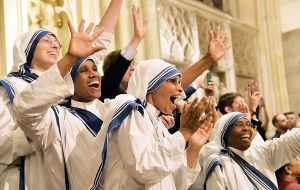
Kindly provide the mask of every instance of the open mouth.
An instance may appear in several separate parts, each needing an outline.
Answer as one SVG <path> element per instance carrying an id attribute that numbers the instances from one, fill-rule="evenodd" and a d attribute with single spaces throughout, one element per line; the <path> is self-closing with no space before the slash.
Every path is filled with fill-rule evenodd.
<path id="1" fill-rule="evenodd" d="M 250 135 L 248 134 L 246 135 L 242 135 L 240 138 L 240 139 L 245 140 L 249 140 L 250 139 Z"/>
<path id="2" fill-rule="evenodd" d="M 174 104 L 178 101 L 180 100 L 180 95 L 175 95 L 177 96 L 171 96 L 170 99 L 171 103 L 172 101 L 172 104 Z"/>
<path id="3" fill-rule="evenodd" d="M 100 83 L 98 81 L 94 81 L 90 83 L 89 82 L 88 87 L 98 89 L 100 88 Z"/>

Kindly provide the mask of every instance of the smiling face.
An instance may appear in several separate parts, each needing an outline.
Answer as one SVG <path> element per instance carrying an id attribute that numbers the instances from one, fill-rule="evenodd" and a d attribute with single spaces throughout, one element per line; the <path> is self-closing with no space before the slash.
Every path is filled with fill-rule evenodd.
<path id="1" fill-rule="evenodd" d="M 234 123 L 230 130 L 230 132 L 228 138 L 228 146 L 235 148 L 239 150 L 244 151 L 248 149 L 251 145 L 251 143 L 254 137 L 254 130 L 249 120 L 245 118 L 242 118 L 240 119 Z"/>
<path id="2" fill-rule="evenodd" d="M 31 64 L 31 69 L 33 69 L 41 71 L 45 71 L 51 67 L 53 65 L 57 63 L 60 57 L 60 44 L 54 36 L 50 34 L 47 34 L 40 39 L 37 44 L 36 47 Z"/>
<path id="3" fill-rule="evenodd" d="M 181 97 L 181 94 L 183 91 L 181 84 L 181 77 L 182 76 L 178 75 L 167 80 L 159 87 L 153 91 L 147 94 L 147 102 L 152 105 L 157 109 L 166 114 L 172 114 L 173 110 L 177 107 L 174 103 L 177 98 Z"/>
<path id="4" fill-rule="evenodd" d="M 96 66 L 93 61 L 89 60 L 87 60 L 80 66 L 74 82 L 74 86 L 75 90 L 72 99 L 81 102 L 89 102 L 99 98 L 101 95 L 101 78 Z"/>

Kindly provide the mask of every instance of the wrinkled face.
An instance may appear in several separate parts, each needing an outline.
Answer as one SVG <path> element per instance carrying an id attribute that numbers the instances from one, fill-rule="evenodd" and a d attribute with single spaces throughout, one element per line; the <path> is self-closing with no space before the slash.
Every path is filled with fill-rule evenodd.
<path id="1" fill-rule="evenodd" d="M 127 71 L 123 77 L 120 84 L 120 88 L 124 91 L 126 91 L 128 87 L 128 83 L 134 71 L 134 62 L 132 61 L 130 65 L 127 70 Z"/>
<path id="2" fill-rule="evenodd" d="M 31 68 L 34 69 L 41 71 L 45 71 L 47 70 L 53 65 L 57 63 L 60 57 L 60 50 L 61 46 L 60 44 L 54 36 L 50 34 L 48 34 L 44 36 L 38 41 L 31 64 Z"/>
<path id="3" fill-rule="evenodd" d="M 289 129 L 293 129 L 292 128 L 296 127 L 297 122 L 297 118 L 295 114 L 288 114 L 286 115 L 287 119 L 287 124 Z"/>
<path id="4" fill-rule="evenodd" d="M 167 80 L 158 88 L 151 92 L 147 94 L 147 102 L 154 106 L 157 109 L 166 114 L 172 114 L 173 110 L 177 107 L 174 103 L 177 98 L 181 97 L 181 92 L 182 94 L 183 90 L 181 86 L 181 77 L 182 76 L 178 75 Z"/>
<path id="5" fill-rule="evenodd" d="M 278 114 L 278 116 L 276 118 L 277 122 L 275 123 L 277 128 L 279 129 L 286 130 L 288 129 L 287 120 L 286 116 L 282 114 Z"/>
<path id="6" fill-rule="evenodd" d="M 100 74 L 97 70 L 97 67 L 92 60 L 87 60 L 79 67 L 77 75 L 74 82 L 74 90 L 75 88 L 74 94 L 72 98 L 73 99 L 80 102 L 89 102 L 95 99 L 98 99 L 101 95 L 101 80 Z"/>
<path id="7" fill-rule="evenodd" d="M 240 105 L 245 104 L 245 101 L 243 97 L 239 96 L 237 96 L 234 100 L 231 107 L 231 112 L 235 112 L 240 111 Z"/>
<path id="8" fill-rule="evenodd" d="M 248 149 L 249 148 L 254 137 L 254 130 L 251 123 L 248 119 L 244 118 L 242 118 L 240 119 L 234 123 L 230 131 L 228 138 L 228 146 L 235 148 L 239 150 L 244 151 Z"/>

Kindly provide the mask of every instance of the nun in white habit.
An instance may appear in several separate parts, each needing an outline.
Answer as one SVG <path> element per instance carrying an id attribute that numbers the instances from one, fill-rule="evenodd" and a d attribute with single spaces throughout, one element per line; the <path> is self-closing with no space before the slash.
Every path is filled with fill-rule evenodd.
<path id="1" fill-rule="evenodd" d="M 208 190 L 223 189 L 235 190 L 238 189 L 248 190 L 257 189 L 262 190 L 266 189 L 273 190 L 278 189 L 276 178 L 274 172 L 279 168 L 292 160 L 298 156 L 300 152 L 300 129 L 294 129 L 281 136 L 281 138 L 258 143 L 253 143 L 254 131 L 255 130 L 246 115 L 238 112 L 233 112 L 220 117 L 215 125 L 208 143 L 201 148 L 200 155 L 201 158 L 200 163 L 202 169 L 200 175 L 203 188 Z"/>
<path id="2" fill-rule="evenodd" d="M 16 124 L 12 111 L 12 103 L 14 96 L 18 94 L 26 88 L 28 84 L 38 78 L 44 71 L 48 69 L 59 60 L 60 45 L 53 33 L 43 29 L 38 29 L 27 32 L 19 36 L 15 42 L 13 52 L 13 58 L 14 62 L 9 76 L 0 81 L 0 142 L 1 147 L 0 158 L 1 169 L 0 170 L 0 189 L 56 189 L 63 189 L 65 185 L 63 178 L 62 183 L 56 182 L 53 187 L 50 180 L 45 180 L 43 176 L 44 172 L 41 164 L 45 165 L 42 160 L 43 156 L 39 148 L 26 137 L 21 129 Z M 95 32 L 101 27 L 105 27 L 104 31 L 93 43 L 97 45 L 101 44 L 106 46 L 110 46 L 112 40 L 114 27 L 120 12 L 122 0 L 112 0 L 108 9 L 98 25 L 99 27 L 95 27 Z M 103 50 L 94 54 L 92 58 L 97 61 L 103 57 L 107 51 Z M 41 67 L 32 66 L 31 62 L 34 59 Z M 55 169 L 51 171 L 59 174 L 59 169 Z M 43 47 L 43 52 L 40 48 L 41 44 Z M 46 184 L 50 184 L 48 188 Z M 36 49 L 39 49 L 37 53 Z"/>
<path id="3" fill-rule="evenodd" d="M 212 126 L 210 117 L 202 123 L 201 128 L 196 127 L 197 134 L 191 138 L 192 132 L 188 128 L 197 123 L 190 123 L 190 125 L 186 125 L 186 120 L 182 122 L 182 126 L 180 130 L 172 135 L 167 130 L 159 117 L 160 113 L 171 114 L 175 107 L 174 102 L 176 98 L 180 97 L 183 91 L 181 85 L 181 75 L 175 67 L 164 61 L 155 59 L 140 62 L 136 67 L 134 73 L 129 82 L 128 94 L 132 94 L 136 97 L 138 102 L 143 105 L 144 111 L 136 109 L 120 115 L 127 115 L 120 124 L 114 124 L 110 123 L 109 128 L 110 134 L 108 144 L 108 149 L 104 172 L 101 182 L 102 188 L 108 190 L 112 189 L 116 190 L 121 189 L 187 189 L 194 181 L 200 170 L 198 162 L 198 156 L 201 146 L 205 143 L 208 138 L 209 132 Z M 187 120 L 192 121 L 194 116 L 198 121 L 208 103 L 208 99 L 206 97 L 198 103 L 196 99 L 192 105 L 196 113 L 185 114 L 191 117 Z M 197 142 L 195 147 L 195 142 L 190 141 L 189 147 L 185 150 L 186 141 L 193 139 Z M 129 95 L 119 95 L 118 97 L 125 97 Z M 190 107 L 189 111 L 193 110 Z"/>
<path id="4" fill-rule="evenodd" d="M 88 30 L 84 33 L 80 27 L 77 33 L 70 25 L 71 31 L 71 40 L 68 53 L 64 58 L 45 72 L 33 83 L 29 84 L 27 88 L 16 97 L 13 103 L 13 110 L 16 117 L 17 123 L 23 130 L 27 137 L 31 139 L 36 145 L 42 149 L 48 182 L 52 185 L 52 189 L 69 189 L 96 189 L 98 185 L 103 166 L 102 159 L 105 158 L 106 148 L 104 141 L 106 138 L 107 127 L 106 122 L 111 121 L 105 115 L 113 116 L 113 109 L 109 109 L 116 103 L 120 104 L 129 101 L 130 97 L 113 102 L 109 101 L 102 103 L 98 99 L 101 94 L 100 85 L 100 75 L 93 60 L 89 58 L 84 58 L 74 62 L 78 57 L 92 53 L 102 47 L 94 47 L 90 44 L 97 35 L 88 36 Z M 72 95 L 72 99 L 68 101 L 66 107 L 55 105 L 59 100 Z M 68 72 L 72 66 L 71 74 Z M 62 184 L 52 183 L 56 181 Z"/>

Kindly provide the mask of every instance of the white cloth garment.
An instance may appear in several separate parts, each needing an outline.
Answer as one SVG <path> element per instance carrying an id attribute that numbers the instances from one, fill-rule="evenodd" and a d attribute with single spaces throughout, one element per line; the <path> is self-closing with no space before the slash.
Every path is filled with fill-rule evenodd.
<path id="1" fill-rule="evenodd" d="M 209 143 L 203 146 L 200 152 L 200 164 L 202 169 L 200 173 L 201 183 L 203 185 L 209 167 L 213 159 L 220 159 L 222 167 L 217 165 L 208 179 L 206 185 L 206 190 L 225 189 L 233 190 L 238 189 L 248 190 L 253 189 L 253 186 L 239 165 L 230 157 L 220 154 L 220 150 L 223 148 L 221 135 L 224 127 L 231 116 L 238 113 L 233 111 L 233 113 L 227 114 L 221 117 L 216 123 L 211 135 Z M 238 150 L 232 147 L 227 147 L 232 151 L 237 154 L 247 162 L 258 170 L 277 186 L 276 178 L 274 172 L 279 168 L 292 160 L 298 156 L 300 151 L 300 129 L 295 129 L 289 132 L 288 132 L 280 138 L 258 143 L 254 143 L 245 151 Z M 265 189 L 257 183 L 258 189 Z"/>
<path id="2" fill-rule="evenodd" d="M 56 105 L 59 115 L 61 136 L 60 136 L 54 113 L 50 106 L 62 98 L 71 95 L 73 90 L 73 85 L 72 80 L 69 74 L 62 79 L 56 65 L 54 65 L 26 89 L 21 95 L 16 97 L 14 103 L 14 110 L 18 123 L 22 124 L 22 128 L 26 135 L 31 139 L 40 147 L 43 149 L 44 157 L 47 170 L 48 180 L 52 185 L 51 189 L 63 189 L 65 184 L 54 183 L 58 180 L 64 180 L 62 153 L 62 144 L 71 187 L 73 189 L 90 189 L 94 183 L 98 171 L 102 162 L 101 155 L 103 147 L 103 143 L 106 136 L 107 126 L 106 121 L 110 121 L 105 115 L 112 115 L 109 108 L 117 107 L 112 104 L 123 102 L 131 98 L 124 99 L 124 98 L 113 101 L 108 100 L 103 103 L 97 99 L 91 102 L 85 103 L 72 101 L 72 106 L 88 110 L 101 118 L 103 122 L 100 132 L 95 137 L 82 121 L 65 108 Z M 34 98 L 34 102 L 30 101 Z"/>
<path id="3" fill-rule="evenodd" d="M 200 170 L 198 163 L 194 168 L 187 167 L 185 147 L 185 140 L 182 134 L 178 132 L 172 135 L 167 130 L 158 116 L 160 112 L 152 104 L 147 104 L 143 116 L 138 110 L 134 110 L 125 118 L 120 126 L 112 131 L 109 136 L 107 157 L 103 177 L 101 180 L 102 188 L 106 190 L 131 189 L 145 189 L 149 190 L 162 189 L 187 189 L 195 180 Z M 166 80 L 180 73 L 173 66 L 161 60 L 148 60 L 139 63 L 136 67 L 134 73 L 129 82 L 128 93 L 133 95 L 144 103 L 146 103 L 146 94 L 151 91 L 159 87 Z M 119 95 L 125 97 L 129 95 Z"/>
<path id="4" fill-rule="evenodd" d="M 60 179 L 56 178 L 56 173 L 59 177 L 59 173 L 63 174 L 63 169 L 59 168 L 51 170 L 49 175 L 57 179 L 54 186 L 51 183 L 52 180 L 48 180 L 45 175 L 44 167 L 47 167 L 44 159 L 45 157 L 45 152 L 27 139 L 23 131 L 15 123 L 15 118 L 12 113 L 12 105 L 4 88 L 0 85 L 0 145 L 1 149 L 0 154 L 0 189 L 11 189 L 9 190 L 19 189 L 19 171 L 15 164 L 19 164 L 19 157 L 26 155 L 25 166 L 25 185 L 26 189 L 58 189 L 64 189 L 64 178 Z M 25 63 L 27 58 L 24 51 L 30 46 L 30 42 L 33 36 L 38 30 L 32 30 L 18 37 L 14 45 L 14 63 L 11 71 L 17 72 L 20 66 Z M 13 77 L 6 77 L 5 79 L 10 82 L 16 95 L 25 90 L 28 84 L 28 83 L 23 80 Z M 112 33 L 108 32 L 103 32 L 94 43 L 96 44 L 102 44 L 106 46 L 111 45 Z M 103 58 L 106 51 L 100 51 L 96 53 L 97 59 Z M 31 72 L 41 76 L 42 72 L 31 70 Z M 58 157 L 62 155 L 56 155 L 58 160 L 63 160 Z M 32 98 L 29 103 L 34 101 Z"/>

